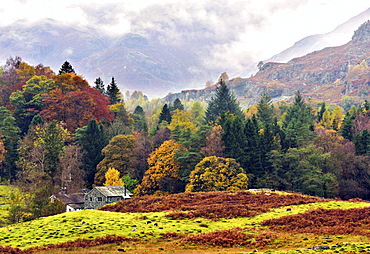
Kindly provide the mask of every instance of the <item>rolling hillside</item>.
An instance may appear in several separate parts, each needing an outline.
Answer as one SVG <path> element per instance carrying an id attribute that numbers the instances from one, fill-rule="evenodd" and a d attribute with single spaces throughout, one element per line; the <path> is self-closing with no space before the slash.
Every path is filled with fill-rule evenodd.
<path id="1" fill-rule="evenodd" d="M 0 251 L 8 253 L 114 253 L 120 250 L 130 253 L 193 253 L 200 250 L 204 253 L 246 253 L 256 250 L 268 253 L 314 253 L 313 246 L 324 246 L 329 249 L 326 253 L 354 253 L 370 251 L 370 246 L 368 246 L 370 223 L 368 219 L 369 203 L 360 200 L 346 201 L 323 199 L 291 193 L 264 191 L 251 192 L 245 191 L 231 192 L 183 193 L 160 197 L 137 197 L 105 207 L 101 211 L 89 210 L 66 213 L 17 224 L 0 229 Z"/>

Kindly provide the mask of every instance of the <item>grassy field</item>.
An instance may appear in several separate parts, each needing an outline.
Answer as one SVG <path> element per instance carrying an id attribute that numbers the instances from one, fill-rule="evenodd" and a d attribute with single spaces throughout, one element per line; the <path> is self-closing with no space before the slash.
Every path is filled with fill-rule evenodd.
<path id="1" fill-rule="evenodd" d="M 304 233 L 296 233 L 270 230 L 267 226 L 263 226 L 263 222 L 269 219 L 275 219 L 300 214 L 318 209 L 347 209 L 369 207 L 369 202 L 349 202 L 334 200 L 332 201 L 297 205 L 293 205 L 275 208 L 252 217 L 246 217 L 211 219 L 207 219 L 199 217 L 191 219 L 172 219 L 167 216 L 171 211 L 162 212 L 134 213 L 124 213 L 93 210 L 89 210 L 66 213 L 0 228 L 0 245 L 4 246 L 8 245 L 22 249 L 49 244 L 56 244 L 75 240 L 79 238 L 88 239 L 94 239 L 99 236 L 114 235 L 122 236 L 135 240 L 126 242 L 101 245 L 83 249 L 79 248 L 52 249 L 36 253 L 117 253 L 118 249 L 125 249 L 127 253 L 189 253 L 249 253 L 257 248 L 259 253 L 314 253 L 318 252 L 333 253 L 357 253 L 370 252 L 369 236 L 352 234 L 348 235 L 343 235 Z M 321 245 L 329 246 L 330 250 L 313 250 L 312 246 Z M 236 239 L 235 244 L 227 245 Z M 247 239 L 240 239 L 246 235 Z"/>
<path id="2" fill-rule="evenodd" d="M 8 201 L 9 193 L 14 190 L 14 187 L 10 185 L 0 185 L 0 226 L 4 226 L 6 223 L 6 218 L 8 215 L 8 210 L 10 205 L 9 205 Z"/>

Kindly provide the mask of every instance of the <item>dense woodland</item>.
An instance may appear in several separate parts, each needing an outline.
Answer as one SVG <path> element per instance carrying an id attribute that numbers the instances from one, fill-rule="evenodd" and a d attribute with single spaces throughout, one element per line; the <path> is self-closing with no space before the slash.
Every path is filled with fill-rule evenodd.
<path id="1" fill-rule="evenodd" d="M 370 104 L 366 101 L 345 111 L 342 107 L 306 99 L 298 90 L 292 102 L 280 101 L 273 103 L 268 93 L 262 94 L 257 104 L 243 111 L 228 86 L 228 79 L 219 78 L 215 95 L 210 102 L 177 99 L 171 103 L 156 99 L 150 100 L 139 91 L 121 93 L 113 76 L 108 86 L 100 77 L 91 85 L 81 76 L 76 74 L 71 64 L 66 61 L 61 67 L 58 74 L 43 65 L 32 66 L 16 57 L 8 59 L 1 70 L 0 85 L 0 141 L 1 180 L 18 186 L 21 192 L 12 194 L 11 221 L 16 222 L 57 213 L 63 208 L 58 204 L 50 202 L 49 197 L 63 189 L 70 193 L 81 192 L 82 189 L 105 184 L 114 185 L 109 173 L 114 169 L 118 171 L 124 184 L 137 195 L 161 195 L 172 193 L 206 191 L 239 190 L 251 188 L 266 188 L 294 191 L 324 197 L 349 199 L 354 198 L 370 199 Z"/>

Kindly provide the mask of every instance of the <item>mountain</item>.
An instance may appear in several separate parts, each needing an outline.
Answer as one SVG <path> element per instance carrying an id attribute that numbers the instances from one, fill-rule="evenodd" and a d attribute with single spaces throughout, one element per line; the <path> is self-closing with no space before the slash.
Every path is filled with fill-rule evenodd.
<path id="1" fill-rule="evenodd" d="M 325 48 L 319 51 L 315 51 L 302 57 L 295 58 L 285 63 L 268 62 L 260 66 L 259 72 L 251 78 L 235 78 L 230 80 L 229 84 L 235 95 L 245 107 L 256 103 L 263 91 L 267 91 L 274 100 L 285 100 L 291 98 L 298 89 L 309 98 L 320 101 L 325 101 L 329 103 L 339 103 L 346 99 L 350 99 L 356 102 L 366 99 L 370 92 L 370 69 L 366 63 L 370 63 L 370 22 L 368 21 L 360 26 L 355 32 L 351 40 L 342 46 Z M 169 102 L 177 98 L 188 98 L 209 100 L 214 93 L 215 86 L 200 90 L 187 90 L 177 94 L 172 94 L 165 97 Z"/>
<path id="2" fill-rule="evenodd" d="M 230 42 L 237 41 L 239 32 L 246 28 L 242 23 L 230 27 L 223 33 L 217 33 L 220 29 L 210 28 L 203 19 L 196 19 L 191 22 L 185 22 L 174 15 L 167 19 L 156 21 L 155 26 L 136 30 L 122 35 L 110 35 L 101 32 L 95 27 L 82 27 L 69 25 L 50 19 L 45 19 L 38 22 L 31 23 L 21 20 L 4 27 L 0 27 L 0 58 L 4 61 L 11 56 L 20 56 L 25 61 L 33 65 L 41 63 L 50 67 L 57 72 L 64 61 L 69 61 L 77 72 L 85 77 L 91 84 L 100 76 L 108 85 L 113 75 L 116 80 L 121 91 L 130 90 L 138 90 L 152 97 L 162 97 L 169 92 L 174 93 L 185 89 L 202 87 L 204 82 L 218 76 L 222 72 L 226 71 L 236 77 L 242 67 L 246 71 L 241 75 L 245 77 L 253 73 L 256 65 L 250 56 L 237 52 L 237 54 L 227 52 Z M 348 41 L 353 30 L 361 23 L 370 18 L 370 9 L 340 26 L 331 33 L 324 35 L 311 36 L 297 43 L 291 48 L 273 57 L 269 62 L 284 61 L 327 46 L 335 46 L 344 40 Z M 147 19 L 151 20 L 153 13 L 147 9 Z M 229 19 L 230 24 L 235 24 L 235 20 Z M 168 13 L 172 13 L 169 8 Z"/>
<path id="3" fill-rule="evenodd" d="M 101 34 L 93 28 L 80 29 L 57 22 L 51 19 L 31 24 L 21 21 L 6 27 L 0 27 L 0 58 L 4 61 L 11 56 L 20 56 L 25 61 L 34 65 L 41 63 L 48 66 L 57 72 L 63 62 L 67 60 L 71 63 L 78 74 L 82 74 L 91 83 L 98 77 L 102 78 L 106 84 L 110 82 L 112 75 L 116 78 L 121 90 L 129 89 L 142 91 L 153 96 L 162 96 L 170 91 L 178 91 L 187 86 L 196 76 L 188 70 L 192 65 L 197 64 L 195 56 L 182 50 L 161 44 L 150 36 L 145 37 L 139 34 L 130 33 L 117 37 L 112 37 Z"/>
<path id="4" fill-rule="evenodd" d="M 320 50 L 326 47 L 330 47 L 343 45 L 351 39 L 351 35 L 355 29 L 357 29 L 361 24 L 370 19 L 370 8 L 365 11 L 354 17 L 342 24 L 337 27 L 332 31 L 328 33 L 324 34 L 311 35 L 297 42 L 291 47 L 281 52 L 266 60 L 265 62 L 286 62 L 294 58 L 302 56 L 315 51 Z"/>
<path id="5" fill-rule="evenodd" d="M 80 28 L 70 26 L 50 19 L 39 22 L 30 24 L 22 20 L 5 27 L 0 27 L 0 58 L 4 61 L 11 56 L 20 56 L 25 61 L 33 65 L 41 63 L 50 67 L 57 72 L 64 61 L 69 61 L 78 74 L 83 75 L 91 84 L 97 77 L 101 77 L 107 85 L 114 76 L 121 90 L 138 90 L 153 96 L 162 96 L 169 92 L 174 92 L 192 86 L 199 79 L 203 80 L 212 75 L 217 76 L 221 70 L 209 71 L 204 69 L 198 55 L 197 50 L 179 45 L 164 43 L 159 39 L 161 33 L 153 31 L 144 35 L 136 33 L 128 33 L 121 36 L 110 36 L 100 33 L 95 29 L 90 27 Z M 203 42 L 199 42 L 194 44 L 195 48 Z"/>

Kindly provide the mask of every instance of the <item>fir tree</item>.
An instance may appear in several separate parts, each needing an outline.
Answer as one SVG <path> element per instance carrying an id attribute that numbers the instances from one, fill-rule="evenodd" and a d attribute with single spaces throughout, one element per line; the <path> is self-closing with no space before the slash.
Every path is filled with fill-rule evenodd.
<path id="1" fill-rule="evenodd" d="M 95 84 L 94 88 L 98 90 L 103 94 L 107 94 L 106 93 L 103 80 L 99 77 L 95 80 L 94 84 Z"/>
<path id="2" fill-rule="evenodd" d="M 167 104 L 166 103 L 163 107 L 159 117 L 159 122 L 158 122 L 159 124 L 163 122 L 164 121 L 166 121 L 169 125 L 172 119 L 170 112 L 170 110 Z"/>
<path id="3" fill-rule="evenodd" d="M 206 119 L 207 123 L 212 123 L 216 121 L 218 117 L 225 113 L 229 113 L 234 115 L 243 119 L 244 117 L 239 105 L 237 102 L 235 97 L 223 80 L 221 79 L 219 87 L 217 87 L 215 96 L 211 100 L 208 105 L 206 112 Z"/>
<path id="4" fill-rule="evenodd" d="M 88 125 L 81 128 L 77 129 L 75 135 L 76 143 L 80 144 L 83 148 L 84 152 L 83 158 L 84 162 L 83 167 L 86 173 L 85 182 L 86 180 L 87 187 L 91 187 L 94 181 L 94 177 L 96 172 L 96 167 L 103 158 L 101 151 L 108 143 L 106 139 L 103 127 L 101 124 L 97 124 L 95 119 L 89 121 Z"/>
<path id="5" fill-rule="evenodd" d="M 176 98 L 174 102 L 173 103 L 172 107 L 171 107 L 170 111 L 179 110 L 184 110 L 184 107 L 179 98 Z"/>
<path id="6" fill-rule="evenodd" d="M 135 109 L 133 113 L 132 115 L 131 113 L 131 118 L 135 119 L 134 120 L 134 130 L 139 132 L 143 131 L 147 132 L 148 130 L 148 128 L 145 117 L 145 113 L 142 107 L 138 105 Z"/>
<path id="7" fill-rule="evenodd" d="M 107 90 L 106 92 L 111 104 L 113 104 L 112 105 L 120 102 L 120 95 L 119 97 L 120 92 L 118 87 L 117 85 L 114 77 L 112 77 L 111 83 L 107 86 Z"/>
<path id="8" fill-rule="evenodd" d="M 283 122 L 283 129 L 285 133 L 286 137 L 286 145 L 289 146 L 284 149 L 291 148 L 295 148 L 299 147 L 303 145 L 312 139 L 315 135 L 313 131 L 314 127 L 313 124 L 314 116 L 311 112 L 311 107 L 306 104 L 302 96 L 298 90 L 295 96 L 292 106 L 288 108 L 288 111 Z"/>
<path id="9" fill-rule="evenodd" d="M 75 73 L 75 71 L 72 66 L 68 61 L 65 61 L 61 67 L 59 71 L 59 75 L 67 73 Z"/>

